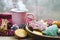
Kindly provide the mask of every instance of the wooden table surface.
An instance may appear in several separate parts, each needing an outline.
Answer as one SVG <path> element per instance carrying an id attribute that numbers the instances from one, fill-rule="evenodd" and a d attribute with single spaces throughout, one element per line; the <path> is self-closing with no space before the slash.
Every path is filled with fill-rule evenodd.
<path id="1" fill-rule="evenodd" d="M 32 38 L 21 39 L 17 39 L 14 37 L 4 37 L 6 36 L 2 37 L 1 35 L 0 40 L 32 40 Z"/>

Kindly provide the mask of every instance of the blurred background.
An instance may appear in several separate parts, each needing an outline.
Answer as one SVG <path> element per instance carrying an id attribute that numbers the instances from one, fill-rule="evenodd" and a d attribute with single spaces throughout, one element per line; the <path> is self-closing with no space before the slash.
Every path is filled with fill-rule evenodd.
<path id="1" fill-rule="evenodd" d="M 37 20 L 38 18 L 39 20 L 42 19 L 49 19 L 56 20 L 60 20 L 60 0 L 22 0 L 23 2 L 26 6 L 26 7 L 29 11 L 27 12 L 34 14 Z M 0 13 L 3 12 L 9 11 L 10 9 L 15 7 L 17 5 L 15 5 L 17 1 L 20 1 L 18 0 L 0 0 Z M 12 6 L 12 4 L 13 4 L 13 5 Z"/>

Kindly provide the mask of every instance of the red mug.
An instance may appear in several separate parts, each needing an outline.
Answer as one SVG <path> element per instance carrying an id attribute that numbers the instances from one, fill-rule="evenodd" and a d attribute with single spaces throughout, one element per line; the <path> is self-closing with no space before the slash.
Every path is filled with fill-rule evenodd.
<path id="1" fill-rule="evenodd" d="M 26 24 L 28 22 L 34 19 L 34 16 L 32 14 L 28 14 L 25 12 L 12 12 L 12 20 L 13 24 L 17 24 L 19 26 L 22 24 Z M 33 18 L 32 19 L 27 16 L 33 16 Z"/>

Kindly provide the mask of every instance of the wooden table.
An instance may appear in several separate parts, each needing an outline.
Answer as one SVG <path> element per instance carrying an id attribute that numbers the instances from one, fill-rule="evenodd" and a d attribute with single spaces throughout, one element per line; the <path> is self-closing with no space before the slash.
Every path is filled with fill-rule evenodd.
<path id="1" fill-rule="evenodd" d="M 8 36 L 10 37 L 4 36 L 5 37 L 0 36 L 0 40 L 32 40 L 32 38 L 21 39 L 17 39 L 14 37 Z"/>

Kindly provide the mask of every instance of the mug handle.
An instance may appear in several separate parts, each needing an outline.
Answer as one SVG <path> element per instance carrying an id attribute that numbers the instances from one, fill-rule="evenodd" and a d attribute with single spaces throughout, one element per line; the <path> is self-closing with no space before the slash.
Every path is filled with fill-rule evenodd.
<path id="1" fill-rule="evenodd" d="M 27 14 L 26 18 L 26 22 L 29 23 L 29 22 L 34 20 L 34 15 L 32 14 Z"/>

